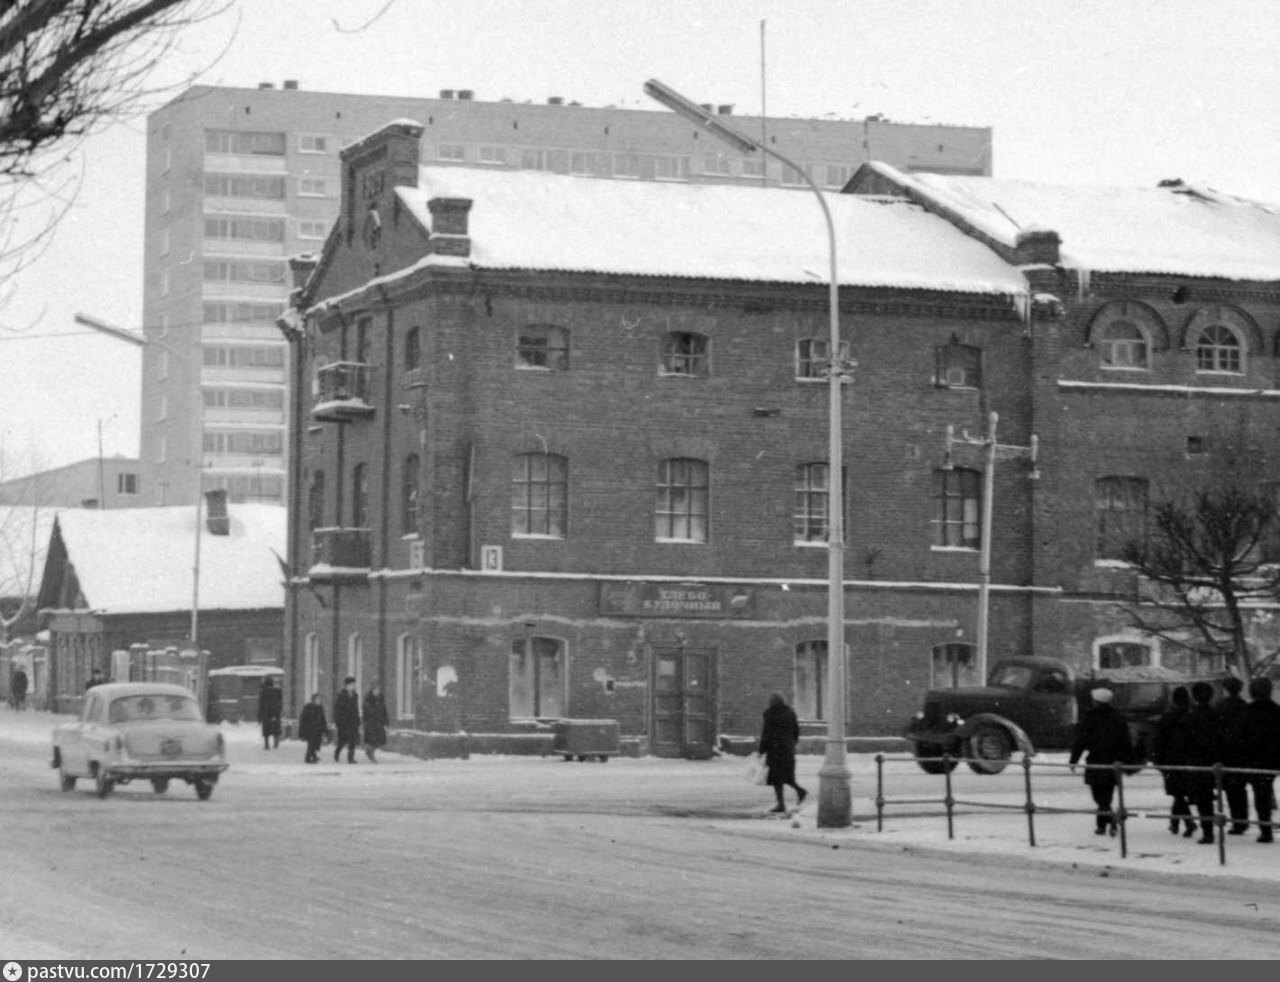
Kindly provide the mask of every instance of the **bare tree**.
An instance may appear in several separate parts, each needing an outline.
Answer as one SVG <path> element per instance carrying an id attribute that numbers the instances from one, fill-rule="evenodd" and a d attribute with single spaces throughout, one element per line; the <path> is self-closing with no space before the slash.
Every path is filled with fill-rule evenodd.
<path id="1" fill-rule="evenodd" d="M 36 467 L 27 479 L 10 482 L 11 492 L 0 505 L 0 644 L 9 642 L 14 629 L 33 613 L 56 510 L 50 503 L 53 497 L 48 474 Z M 12 458 L 4 446 L 0 444 L 0 480 L 4 480 L 15 469 L 10 466 Z"/>
<path id="2" fill-rule="evenodd" d="M 1280 556 L 1280 521 L 1274 497 L 1231 484 L 1217 489 L 1197 491 L 1185 501 L 1169 500 L 1156 506 L 1152 532 L 1146 540 L 1127 543 L 1122 557 L 1141 576 L 1138 600 L 1126 608 L 1137 626 L 1145 632 L 1180 645 L 1188 645 L 1187 634 L 1197 639 L 1201 648 L 1221 654 L 1245 679 L 1251 676 L 1255 666 L 1247 642 L 1250 604 L 1274 601 L 1280 593 L 1280 568 L 1275 565 Z"/>

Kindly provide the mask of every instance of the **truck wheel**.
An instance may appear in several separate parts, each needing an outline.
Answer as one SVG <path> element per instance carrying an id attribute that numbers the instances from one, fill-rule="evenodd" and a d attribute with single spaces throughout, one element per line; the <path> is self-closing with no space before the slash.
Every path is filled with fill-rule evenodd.
<path id="1" fill-rule="evenodd" d="M 967 762 L 972 771 L 979 774 L 998 774 L 1005 769 L 1012 755 L 1013 749 L 1013 742 L 1006 730 L 994 725 L 983 725 L 976 728 L 970 737 L 970 758 Z"/>
<path id="2" fill-rule="evenodd" d="M 106 776 L 102 770 L 99 768 L 94 771 L 95 791 L 98 797 L 105 799 L 112 793 L 115 783 L 111 778 Z"/>
<path id="3" fill-rule="evenodd" d="M 199 800 L 203 801 L 209 799 L 213 791 L 214 783 L 204 779 L 197 779 L 194 783 L 196 793 Z"/>
<path id="4" fill-rule="evenodd" d="M 944 754 L 944 748 L 940 745 L 916 743 L 914 752 L 919 766 L 926 774 L 942 775 L 954 770 L 958 762 L 954 757 L 950 761 L 936 760 L 924 760 L 920 758 L 941 758 Z"/>
<path id="5" fill-rule="evenodd" d="M 169 778 L 151 778 L 151 784 L 156 794 L 163 794 L 168 790 L 169 784 Z"/>

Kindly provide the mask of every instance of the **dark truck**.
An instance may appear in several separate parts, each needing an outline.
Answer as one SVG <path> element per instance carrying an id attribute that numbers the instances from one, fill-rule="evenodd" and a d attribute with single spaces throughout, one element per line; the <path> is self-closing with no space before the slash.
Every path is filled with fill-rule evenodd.
<path id="1" fill-rule="evenodd" d="M 1001 659 L 990 669 L 987 686 L 931 689 L 926 693 L 924 705 L 907 726 L 904 736 L 910 742 L 921 769 L 938 775 L 953 769 L 961 757 L 976 774 L 995 774 L 1004 770 L 1015 750 L 1031 755 L 1041 750 L 1065 750 L 1071 747 L 1080 715 L 1090 706 L 1090 690 L 1104 685 L 1114 691 L 1113 705 L 1128 721 L 1136 752 L 1135 765 L 1149 761 L 1156 720 L 1171 706 L 1171 693 L 1178 685 L 1188 686 L 1197 679 L 1179 672 L 1157 667 L 1133 667 L 1080 673 L 1065 661 L 1048 657 L 1028 656 Z M 1222 691 L 1218 679 L 1204 679 L 1214 683 L 1217 696 Z"/>

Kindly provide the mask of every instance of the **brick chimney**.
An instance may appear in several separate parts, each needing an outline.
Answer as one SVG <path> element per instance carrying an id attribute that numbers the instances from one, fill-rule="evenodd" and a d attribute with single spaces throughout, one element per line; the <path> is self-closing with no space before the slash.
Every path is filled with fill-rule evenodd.
<path id="1" fill-rule="evenodd" d="M 342 184 L 343 188 L 342 221 L 349 241 L 360 228 L 370 208 L 380 208 L 385 216 L 391 214 L 390 203 L 395 187 L 417 187 L 419 182 L 420 142 L 424 127 L 412 120 L 400 119 L 391 122 L 340 151 L 343 170 Z"/>
<path id="2" fill-rule="evenodd" d="M 430 241 L 432 254 L 469 257 L 470 241 L 468 229 L 468 216 L 473 203 L 472 199 L 438 197 L 428 200 L 428 208 L 432 217 L 432 224 Z"/>
<path id="3" fill-rule="evenodd" d="M 1060 262 L 1060 237 L 1056 231 L 1043 228 L 1028 228 L 1018 233 L 1015 241 L 1014 262 L 1019 265 L 1041 264 L 1056 265 Z"/>
<path id="4" fill-rule="evenodd" d="M 304 253 L 289 257 L 287 261 L 291 274 L 292 289 L 296 290 L 301 289 L 305 286 L 309 278 L 318 265 L 318 260 L 314 253 Z"/>
<path id="5" fill-rule="evenodd" d="M 230 530 L 227 503 L 227 490 L 220 488 L 205 490 L 206 508 L 206 524 L 210 535 L 227 536 Z"/>

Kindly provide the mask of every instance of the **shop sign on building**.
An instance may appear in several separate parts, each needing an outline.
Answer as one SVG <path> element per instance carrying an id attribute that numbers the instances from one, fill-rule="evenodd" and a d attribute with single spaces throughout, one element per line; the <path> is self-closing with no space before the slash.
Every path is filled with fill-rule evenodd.
<path id="1" fill-rule="evenodd" d="M 753 614 L 753 596 L 746 588 L 718 584 L 625 582 L 601 584 L 600 603 L 601 613 L 607 616 L 642 616 L 688 618 L 742 618 Z"/>

